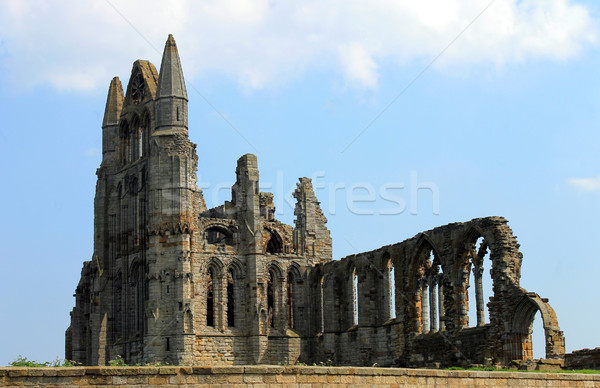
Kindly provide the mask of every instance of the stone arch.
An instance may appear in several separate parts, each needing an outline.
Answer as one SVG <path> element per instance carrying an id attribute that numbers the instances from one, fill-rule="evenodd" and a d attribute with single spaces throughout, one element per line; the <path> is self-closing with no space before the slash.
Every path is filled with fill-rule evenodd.
<path id="1" fill-rule="evenodd" d="M 510 327 L 510 332 L 507 339 L 507 356 L 507 362 L 514 360 L 525 360 L 533 358 L 533 353 L 531 337 L 531 330 L 535 315 L 539 311 L 542 319 L 544 331 L 545 343 L 545 350 L 546 358 L 561 358 L 565 354 L 564 336 L 558 325 L 556 314 L 545 298 L 540 298 L 536 293 L 527 293 L 520 298 L 515 307 L 511 318 Z"/>
<path id="2" fill-rule="evenodd" d="M 150 143 L 148 141 L 150 135 L 151 129 L 150 131 L 151 123 L 151 115 L 148 109 L 144 109 L 142 115 L 141 124 L 140 139 L 139 146 L 140 144 L 139 153 L 139 157 L 145 157 L 150 153 L 149 150 Z"/>
<path id="3" fill-rule="evenodd" d="M 127 322 L 129 336 L 133 336 L 137 333 L 143 333 L 144 292 L 144 272 L 141 259 L 138 256 L 131 261 L 128 270 L 128 286 L 127 305 L 128 309 Z"/>
<path id="4" fill-rule="evenodd" d="M 275 254 L 284 252 L 284 241 L 280 234 L 276 231 L 266 228 L 267 236 L 267 240 L 264 248 L 264 252 L 268 254 Z"/>
<path id="5" fill-rule="evenodd" d="M 300 316 L 300 299 L 301 292 L 302 276 L 300 267 L 296 262 L 292 262 L 287 268 L 285 293 L 286 307 L 286 315 L 287 327 L 291 329 L 298 329 L 301 321 Z"/>
<path id="6" fill-rule="evenodd" d="M 119 151 L 118 153 L 120 161 L 122 165 L 126 164 L 131 161 L 129 159 L 130 135 L 130 131 L 129 124 L 127 120 L 123 118 L 119 124 L 119 145 L 118 147 Z"/>
<path id="7" fill-rule="evenodd" d="M 204 270 L 206 307 L 206 326 L 217 328 L 221 326 L 222 310 L 221 306 L 222 294 L 223 264 L 220 259 L 213 257 L 207 262 Z"/>
<path id="8" fill-rule="evenodd" d="M 216 244 L 233 245 L 233 233 L 229 227 L 221 223 L 213 223 L 206 226 L 203 231 L 203 235 L 207 244 Z"/>
<path id="9" fill-rule="evenodd" d="M 226 318 L 225 322 L 228 327 L 243 327 L 242 322 L 244 309 L 243 300 L 244 286 L 243 282 L 244 278 L 243 265 L 239 260 L 234 258 L 229 263 L 225 272 L 226 286 Z"/>
<path id="10" fill-rule="evenodd" d="M 266 277 L 266 296 L 267 328 L 280 328 L 281 320 L 282 301 L 284 274 L 282 267 L 277 262 L 273 261 L 267 266 Z"/>
<path id="11" fill-rule="evenodd" d="M 382 294 L 383 298 L 383 313 L 384 321 L 391 319 L 395 319 L 397 315 L 396 312 L 396 298 L 397 294 L 396 273 L 396 269 L 390 253 L 386 250 L 381 253 L 380 258 L 383 277 L 383 282 L 380 283 L 383 287 Z"/>
<path id="12" fill-rule="evenodd" d="M 135 161 L 141 157 L 141 153 L 142 127 L 142 121 L 138 115 L 134 113 L 130 121 L 130 129 L 129 139 L 130 137 L 129 146 L 129 161 Z"/>
<path id="13" fill-rule="evenodd" d="M 414 252 L 409 262 L 409 279 L 414 279 L 414 283 L 405 285 L 409 288 L 406 291 L 409 322 L 408 327 L 410 331 L 420 333 L 433 332 L 444 329 L 444 320 L 445 310 L 444 306 L 445 292 L 443 285 L 443 263 L 433 240 L 426 233 L 421 233 L 416 241 Z"/>
<path id="14" fill-rule="evenodd" d="M 484 297 L 484 289 L 491 290 L 491 294 L 494 294 L 495 279 L 492 275 L 495 268 L 494 262 L 492 259 L 492 245 L 493 237 L 477 224 L 471 224 L 464 233 L 460 241 L 457 259 L 454 265 L 456 285 L 459 285 L 460 293 L 459 299 L 463 301 L 458 309 L 460 326 L 465 327 L 483 326 L 487 323 L 485 317 L 487 310 L 489 315 L 487 304 Z M 485 286 L 483 281 L 484 277 L 488 278 L 486 282 L 491 281 L 491 284 Z M 474 300 L 470 300 L 469 291 L 474 296 Z M 469 318 L 469 314 L 474 316 L 474 323 Z M 487 277 L 485 271 L 491 275 Z M 476 245 L 480 240 L 480 246 Z M 488 316 L 488 322 L 492 318 Z"/>

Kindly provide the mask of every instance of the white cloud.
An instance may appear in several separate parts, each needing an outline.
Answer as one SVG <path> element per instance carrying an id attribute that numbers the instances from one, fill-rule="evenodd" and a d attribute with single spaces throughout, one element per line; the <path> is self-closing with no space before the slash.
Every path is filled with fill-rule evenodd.
<path id="1" fill-rule="evenodd" d="M 50 85 L 59 89 L 87 90 L 106 86 L 114 74 L 128 74 L 132 61 L 139 58 L 148 59 L 158 66 L 163 45 L 168 33 L 173 33 L 179 45 L 186 75 L 193 78 L 209 72 L 216 72 L 235 78 L 245 88 L 269 87 L 300 76 L 307 68 L 316 67 L 330 69 L 343 75 L 350 85 L 362 88 L 376 88 L 379 76 L 378 70 L 383 62 L 401 64 L 416 61 L 427 63 L 434 57 L 489 4 L 489 0 L 399 0 L 347 1 L 342 4 L 333 0 L 314 0 L 299 2 L 273 2 L 266 0 L 215 0 L 199 2 L 188 0 L 164 1 L 66 0 L 60 2 L 7 0 L 0 3 L 1 58 L 5 69 L 5 79 L 22 86 Z M 565 60 L 576 56 L 596 39 L 596 24 L 587 9 L 571 0 L 496 0 L 487 10 L 436 62 L 436 67 L 485 63 L 502 64 L 532 59 Z M 132 26 L 144 36 L 139 36 Z"/>
<path id="2" fill-rule="evenodd" d="M 586 191 L 596 191 L 600 190 L 600 176 L 593 178 L 572 178 L 568 180 L 568 183 L 576 187 Z"/>

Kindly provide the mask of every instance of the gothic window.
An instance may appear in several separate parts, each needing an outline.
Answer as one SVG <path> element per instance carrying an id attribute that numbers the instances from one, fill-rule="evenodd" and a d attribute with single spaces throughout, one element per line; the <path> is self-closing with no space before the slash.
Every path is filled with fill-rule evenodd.
<path id="1" fill-rule="evenodd" d="M 352 299 L 351 318 L 352 326 L 358 325 L 359 321 L 359 304 L 358 281 L 358 276 L 356 272 L 356 268 L 352 265 L 349 270 L 350 291 L 351 301 Z"/>
<path id="2" fill-rule="evenodd" d="M 234 279 L 235 279 L 234 272 L 231 267 L 227 272 L 227 327 L 235 327 L 235 305 L 236 299 L 235 301 Z"/>
<path id="3" fill-rule="evenodd" d="M 273 271 L 269 270 L 267 282 L 267 326 L 271 328 L 274 327 L 275 303 L 274 296 L 275 298 L 274 291 L 274 287 L 275 275 Z"/>
<path id="4" fill-rule="evenodd" d="M 121 161 L 121 164 L 125 164 L 129 162 L 129 125 L 124 119 L 121 123 L 119 131 L 119 138 L 120 142 L 119 149 L 119 157 Z"/>
<path id="5" fill-rule="evenodd" d="M 481 326 L 486 324 L 486 310 L 485 300 L 489 300 L 490 292 L 492 284 L 491 277 L 488 270 L 485 270 L 485 264 L 488 263 L 489 251 L 487 241 L 480 236 L 471 247 L 468 253 L 468 261 L 467 265 L 469 273 L 469 277 L 467 285 L 468 305 L 468 312 L 469 326 Z"/>
<path id="6" fill-rule="evenodd" d="M 269 231 L 269 238 L 268 242 L 266 246 L 266 253 L 273 254 L 282 253 L 283 251 L 283 243 L 281 239 L 277 233 Z"/>
<path id="7" fill-rule="evenodd" d="M 143 99 L 145 95 L 145 87 L 143 75 L 139 73 L 131 80 L 131 95 L 132 99 L 135 104 L 139 104 Z"/>
<path id="8" fill-rule="evenodd" d="M 209 268 L 207 278 L 207 291 L 206 304 L 207 308 L 206 317 L 206 322 L 207 326 L 214 327 L 215 325 L 215 310 L 213 282 L 214 280 L 214 273 L 212 268 Z"/>
<path id="9" fill-rule="evenodd" d="M 396 319 L 396 294 L 395 273 L 395 269 L 391 258 L 388 258 L 386 267 L 387 267 L 388 284 L 389 312 L 389 319 Z"/>
<path id="10" fill-rule="evenodd" d="M 231 233 L 223 228 L 216 227 L 212 227 L 206 230 L 206 234 L 207 244 L 218 244 L 233 245 L 233 239 Z"/>
<path id="11" fill-rule="evenodd" d="M 442 282 L 443 276 L 441 272 L 441 266 L 439 258 L 431 246 L 426 245 L 422 248 L 419 258 L 421 264 L 417 271 L 417 278 L 416 282 L 417 292 L 417 297 L 420 304 L 420 333 L 435 332 L 439 330 L 444 330 L 444 325 L 443 321 L 444 315 L 444 302 Z"/>

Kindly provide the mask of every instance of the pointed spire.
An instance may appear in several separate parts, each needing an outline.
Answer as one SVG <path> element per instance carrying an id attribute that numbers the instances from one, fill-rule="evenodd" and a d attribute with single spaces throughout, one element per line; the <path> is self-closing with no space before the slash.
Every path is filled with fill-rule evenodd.
<path id="1" fill-rule="evenodd" d="M 163 54 L 159 76 L 157 94 L 156 98 L 167 97 L 178 97 L 188 99 L 180 60 L 176 44 L 173 36 L 169 34 Z"/>
<path id="2" fill-rule="evenodd" d="M 118 123 L 124 99 L 124 94 L 123 90 L 122 85 L 118 77 L 114 77 L 111 81 L 109 88 L 105 110 L 103 122 L 102 126 L 104 127 L 108 125 L 117 125 Z"/>

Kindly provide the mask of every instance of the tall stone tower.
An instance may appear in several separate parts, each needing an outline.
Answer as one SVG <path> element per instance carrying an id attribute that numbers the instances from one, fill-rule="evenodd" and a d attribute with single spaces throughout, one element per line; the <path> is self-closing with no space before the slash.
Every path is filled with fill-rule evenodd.
<path id="1" fill-rule="evenodd" d="M 103 124 L 103 159 L 99 169 L 95 203 L 94 260 L 85 262 L 67 335 L 67 357 L 86 364 L 103 364 L 119 356 L 130 362 L 191 363 L 195 362 L 252 363 L 299 358 L 301 343 L 299 334 L 286 332 L 293 326 L 299 333 L 308 331 L 308 309 L 301 305 L 303 275 L 310 266 L 331 260 L 331 239 L 309 179 L 303 177 L 298 185 L 295 229 L 276 220 L 272 194 L 260 192 L 257 157 L 249 153 L 238 160 L 231 201 L 207 211 L 201 191 L 196 186 L 198 156 L 188 134 L 188 98 L 181 64 L 174 38 L 170 34 L 165 45 L 159 74 L 150 62 L 139 60 L 134 63 L 125 94 L 117 77 L 110 84 Z"/>

